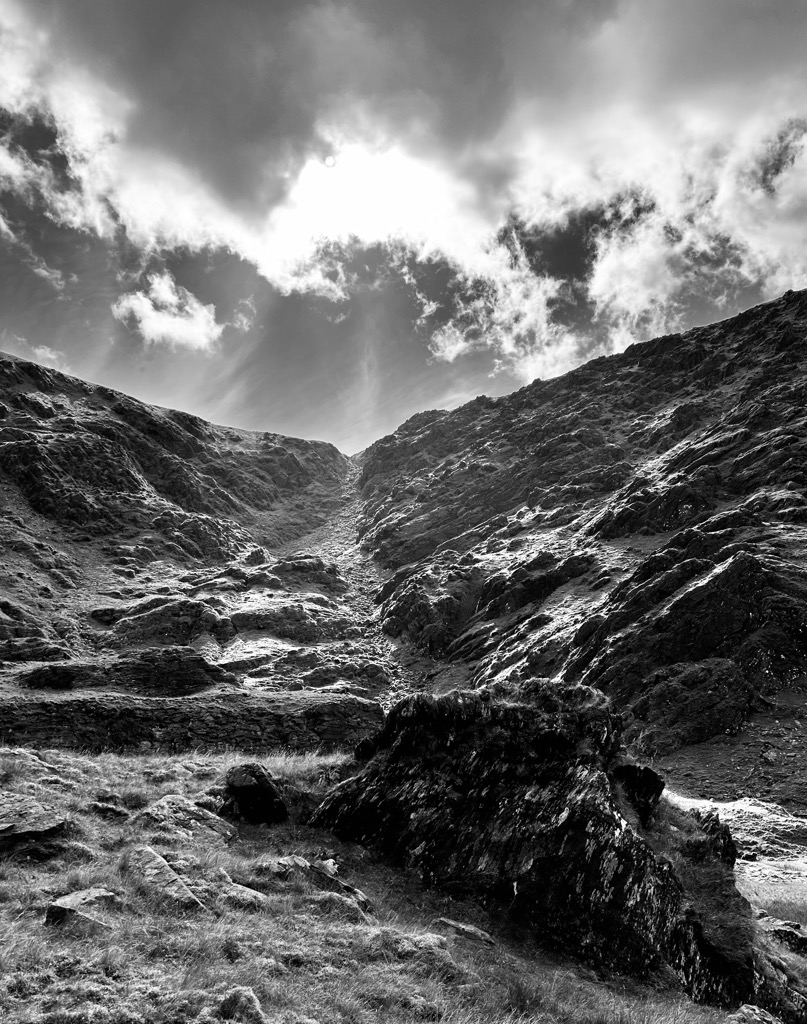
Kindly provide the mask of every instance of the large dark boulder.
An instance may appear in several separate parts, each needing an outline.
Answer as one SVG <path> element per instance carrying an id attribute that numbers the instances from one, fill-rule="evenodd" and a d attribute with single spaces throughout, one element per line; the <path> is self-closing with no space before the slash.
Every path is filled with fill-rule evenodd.
<path id="1" fill-rule="evenodd" d="M 284 800 L 271 774 L 262 764 L 253 762 L 235 765 L 226 772 L 224 788 L 225 802 L 221 810 L 222 814 L 237 817 L 241 817 L 251 823 L 262 823 L 275 824 L 288 820 L 289 812 Z"/>
<path id="2" fill-rule="evenodd" d="M 403 700 L 390 712 L 383 730 L 359 752 L 372 759 L 357 775 L 334 788 L 314 815 L 313 824 L 333 829 L 340 837 L 371 846 L 395 862 L 417 870 L 425 881 L 460 897 L 477 899 L 493 913 L 546 942 L 610 967 L 642 973 L 667 964 L 694 998 L 730 1007 L 756 998 L 750 907 L 735 888 L 723 832 L 714 821 L 691 862 L 682 847 L 676 850 L 677 868 L 621 801 L 616 776 L 638 804 L 642 818 L 658 798 L 660 781 L 650 770 L 626 769 L 618 759 L 620 725 L 597 692 L 580 686 L 553 709 L 539 699 L 496 700 L 486 691 L 453 692 L 441 697 L 418 695 Z M 692 835 L 701 835 L 696 821 L 689 820 Z"/>

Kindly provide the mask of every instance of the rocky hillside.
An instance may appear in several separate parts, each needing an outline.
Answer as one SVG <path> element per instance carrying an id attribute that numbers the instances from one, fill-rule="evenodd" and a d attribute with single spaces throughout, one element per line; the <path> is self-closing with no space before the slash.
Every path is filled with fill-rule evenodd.
<path id="1" fill-rule="evenodd" d="M 807 293 L 793 293 L 718 324 L 632 346 L 618 356 L 598 359 L 556 380 L 538 381 L 501 400 L 480 398 L 452 412 L 422 412 L 370 448 L 364 457 L 362 546 L 383 564 L 398 570 L 379 593 L 384 628 L 393 636 L 405 636 L 440 663 L 431 676 L 435 688 L 545 679 L 550 689 L 560 682 L 595 686 L 627 720 L 627 740 L 636 752 L 665 757 L 668 768 L 684 765 L 670 756 L 695 743 L 720 777 L 719 795 L 745 795 L 721 763 L 742 760 L 756 796 L 768 794 L 803 809 L 807 766 L 799 744 L 807 674 Z"/>
<path id="2" fill-rule="evenodd" d="M 120 546 L 116 554 L 125 558 L 127 546 L 136 547 L 141 553 L 193 557 L 219 562 L 256 543 L 274 545 L 306 532 L 325 519 L 339 498 L 349 461 L 330 444 L 216 426 L 189 414 L 150 406 L 113 391 L 4 354 L 0 360 L 0 477 L 6 510 L 24 498 L 27 508 L 64 529 L 68 537 L 85 541 L 106 537 Z"/>
<path id="3" fill-rule="evenodd" d="M 117 747 L 276 746 L 327 748 L 354 742 L 380 725 L 382 708 L 368 696 L 387 675 L 365 644 L 357 657 L 348 637 L 356 632 L 352 590 L 333 562 L 289 555 L 298 539 L 341 514 L 353 470 L 349 460 L 329 444 L 216 426 L 187 414 L 149 406 L 123 395 L 12 357 L 0 358 L 0 518 L 0 739 L 9 742 L 65 743 L 96 750 Z"/>
<path id="4" fill-rule="evenodd" d="M 360 861 L 375 850 L 401 885 L 418 885 L 463 904 L 494 939 L 587 961 L 607 979 L 625 974 L 728 1010 L 750 1003 L 742 1022 L 801 1024 L 807 1017 L 807 891 L 804 887 L 807 756 L 801 734 L 807 686 L 807 293 L 790 294 L 729 321 L 648 343 L 497 400 L 480 398 L 455 411 L 421 413 L 352 461 L 328 445 L 218 427 L 13 359 L 0 360 L 0 738 L 20 764 L 37 766 L 31 748 L 79 748 L 111 761 L 108 750 L 167 757 L 193 776 L 187 750 L 340 751 L 337 770 L 294 799 L 293 826 L 306 829 L 307 850 L 344 842 Z M 186 900 L 221 908 L 224 888 L 258 907 L 261 884 L 245 869 L 243 884 L 182 852 L 185 831 L 164 815 L 200 820 L 250 861 L 278 851 L 274 820 L 251 832 L 220 794 L 186 782 L 162 794 L 126 832 L 133 859 L 98 871 L 62 887 L 70 914 L 104 876 L 109 905 L 142 916 L 146 884 L 177 874 Z M 4 801 L 1 825 L 18 891 L 25 874 L 30 824 L 54 813 L 46 769 Z M 77 812 L 129 821 L 113 789 Z M 398 1017 L 469 1021 L 466 1017 L 399 1004 Z M 230 1019 L 271 1020 L 254 993 Z M 219 994 L 188 1020 L 228 1019 Z M 62 842 L 36 849 L 43 862 L 58 864 L 65 853 Z M 345 1019 L 370 1023 L 371 1011 L 356 1007 Z M 515 1002 L 507 1021 L 530 1018 Z M 236 821 L 219 831 L 215 814 Z"/>

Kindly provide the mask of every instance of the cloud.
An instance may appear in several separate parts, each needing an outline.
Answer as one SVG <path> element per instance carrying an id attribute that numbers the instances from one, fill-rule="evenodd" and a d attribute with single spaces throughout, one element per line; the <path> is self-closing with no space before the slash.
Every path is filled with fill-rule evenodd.
<path id="1" fill-rule="evenodd" d="M 232 320 L 230 324 L 234 329 L 241 333 L 246 333 L 251 330 L 254 325 L 257 314 L 256 306 L 253 295 L 239 301 Z"/>
<path id="2" fill-rule="evenodd" d="M 25 338 L 4 329 L 0 331 L 0 348 L 17 356 L 66 373 L 71 373 L 71 368 L 64 352 L 44 345 L 33 345 Z"/>
<path id="3" fill-rule="evenodd" d="M 37 113 L 53 120 L 70 180 L 14 150 L 0 150 L 0 178 L 17 196 L 38 196 L 53 221 L 114 241 L 121 233 L 145 252 L 223 248 L 251 262 L 280 292 L 307 291 L 342 301 L 352 281 L 335 266 L 322 239 L 402 242 L 423 261 L 445 259 L 458 275 L 451 322 L 434 296 L 423 303 L 423 316 L 439 320 L 431 335 L 432 356 L 455 362 L 482 350 L 521 374 L 558 372 L 596 351 L 690 322 L 696 293 L 727 309 L 748 288 L 764 294 L 807 285 L 807 157 L 804 153 L 807 71 L 802 52 L 807 12 L 801 0 L 549 0 L 545 2 L 473 0 L 316 0 L 307 4 L 245 0 L 237 5 L 181 0 L 99 5 L 95 0 L 0 0 L 0 104 L 22 117 Z M 590 330 L 565 323 L 559 314 L 569 285 L 509 250 L 499 231 L 512 212 L 535 231 L 555 232 L 585 211 L 614 211 L 640 195 L 643 203 L 631 214 L 603 215 L 587 242 L 585 274 L 575 287 L 595 315 Z M 221 336 L 212 311 L 179 289 L 167 297 L 153 279 L 148 291 L 124 296 L 114 309 L 137 323 L 146 341 L 206 349 Z"/>
<path id="4" fill-rule="evenodd" d="M 113 315 L 121 321 L 135 325 L 147 345 L 162 344 L 172 348 L 185 348 L 198 351 L 209 351 L 219 340 L 225 328 L 215 320 L 215 308 L 211 305 L 204 305 L 186 289 L 177 285 L 169 273 L 150 275 L 148 290 L 129 293 L 119 298 L 112 307 Z"/>

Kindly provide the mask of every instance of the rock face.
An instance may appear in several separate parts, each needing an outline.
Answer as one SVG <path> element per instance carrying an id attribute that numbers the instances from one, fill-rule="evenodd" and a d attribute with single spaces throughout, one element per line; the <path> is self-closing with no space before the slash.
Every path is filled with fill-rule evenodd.
<path id="1" fill-rule="evenodd" d="M 363 770 L 334 789 L 314 815 L 313 823 L 334 829 L 341 837 L 372 846 L 399 863 L 418 870 L 424 880 L 458 896 L 474 898 L 533 935 L 609 966 L 638 973 L 667 964 L 693 998 L 729 1007 L 750 1001 L 774 1001 L 759 980 L 759 953 L 754 949 L 750 907 L 736 890 L 731 869 L 735 854 L 716 815 L 706 821 L 675 850 L 677 865 L 654 849 L 652 836 L 643 829 L 637 813 L 618 794 L 614 772 L 620 741 L 619 724 L 595 690 L 568 691 L 559 710 L 541 691 L 525 692 L 521 701 L 491 699 L 490 692 L 454 692 L 443 697 L 415 696 L 396 705 L 379 735 L 360 752 L 373 757 Z M 626 793 L 637 796 L 647 821 L 651 771 L 635 772 Z M 803 993 L 794 993 L 790 1004 L 807 1007 Z"/>
<path id="2" fill-rule="evenodd" d="M 792 695 L 807 671 L 807 549 L 803 536 L 807 518 L 807 292 L 790 293 L 724 322 L 641 344 L 550 381 L 537 381 L 502 399 L 479 398 L 451 412 L 433 411 L 415 416 L 364 453 L 361 480 L 365 504 L 360 530 L 363 548 L 395 572 L 378 592 L 379 613 L 388 634 L 414 643 L 427 655 L 451 664 L 438 666 L 433 685 L 479 685 L 544 677 L 597 686 L 627 718 L 626 741 L 644 755 L 667 755 L 703 742 L 730 743 L 756 713 Z M 775 797 L 797 805 L 807 780 L 807 759 L 780 772 Z M 756 796 L 777 773 L 760 762 Z"/>

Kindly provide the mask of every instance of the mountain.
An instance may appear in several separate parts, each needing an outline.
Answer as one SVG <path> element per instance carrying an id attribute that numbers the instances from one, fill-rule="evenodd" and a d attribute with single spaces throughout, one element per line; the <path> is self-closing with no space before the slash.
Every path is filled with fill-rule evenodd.
<path id="1" fill-rule="evenodd" d="M 753 1002 L 790 1023 L 807 1019 L 807 967 L 797 914 L 798 877 L 795 865 L 807 863 L 805 726 L 807 669 L 807 292 L 791 293 L 730 320 L 648 342 L 500 399 L 478 398 L 457 410 L 422 412 L 351 460 L 327 444 L 216 426 L 11 357 L 0 358 L 0 739 L 13 746 L 175 753 L 203 749 L 323 751 L 356 746 L 335 785 L 304 812 L 303 824 L 371 850 L 449 896 L 483 908 L 489 926 L 611 970 L 682 987 L 692 998 L 727 1008 Z"/>

